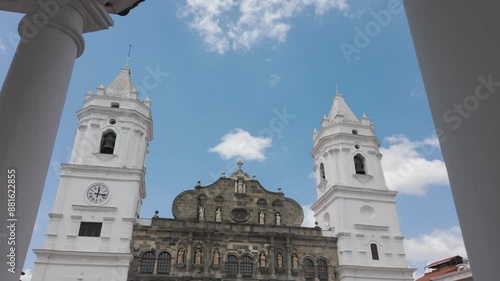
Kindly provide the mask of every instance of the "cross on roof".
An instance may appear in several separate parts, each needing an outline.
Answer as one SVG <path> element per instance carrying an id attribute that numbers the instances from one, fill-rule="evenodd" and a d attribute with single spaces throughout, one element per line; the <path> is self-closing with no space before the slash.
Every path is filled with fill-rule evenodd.
<path id="1" fill-rule="evenodd" d="M 239 170 L 242 170 L 242 167 L 244 164 L 240 159 L 237 163 L 238 167 L 239 165 Z"/>

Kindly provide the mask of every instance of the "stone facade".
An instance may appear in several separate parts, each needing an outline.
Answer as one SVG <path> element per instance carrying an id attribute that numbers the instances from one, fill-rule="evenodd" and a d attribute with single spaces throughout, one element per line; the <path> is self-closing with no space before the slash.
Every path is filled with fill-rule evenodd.
<path id="1" fill-rule="evenodd" d="M 156 215 L 150 220 L 139 220 L 133 231 L 132 253 L 134 257 L 131 263 L 128 281 L 196 279 L 214 280 L 231 279 L 260 280 L 336 280 L 334 268 L 338 265 L 337 237 L 324 237 L 320 228 L 299 227 L 303 220 L 303 211 L 300 205 L 293 200 L 285 197 L 283 193 L 267 191 L 257 180 L 251 178 L 240 169 L 228 178 L 222 177 L 214 183 L 208 186 L 197 185 L 193 190 L 183 192 L 174 199 L 173 206 L 174 219 L 161 218 Z"/>

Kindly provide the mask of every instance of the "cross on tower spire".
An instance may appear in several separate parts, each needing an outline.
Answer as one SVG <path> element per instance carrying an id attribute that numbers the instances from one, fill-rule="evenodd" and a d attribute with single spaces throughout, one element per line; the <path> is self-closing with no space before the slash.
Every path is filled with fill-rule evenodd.
<path id="1" fill-rule="evenodd" d="M 126 67 L 128 67 L 130 58 L 130 54 L 132 45 L 129 45 L 128 55 L 127 56 L 126 63 Z"/>
<path id="2" fill-rule="evenodd" d="M 238 167 L 239 165 L 239 170 L 242 170 L 242 167 L 244 164 L 240 159 L 237 163 Z"/>

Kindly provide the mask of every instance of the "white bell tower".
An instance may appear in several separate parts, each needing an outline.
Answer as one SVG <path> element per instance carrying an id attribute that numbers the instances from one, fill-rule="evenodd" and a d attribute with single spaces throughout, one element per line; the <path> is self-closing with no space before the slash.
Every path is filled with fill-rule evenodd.
<path id="1" fill-rule="evenodd" d="M 52 213 L 49 214 L 50 219 L 43 249 L 34 250 L 37 256 L 32 281 L 126 281 L 130 262 L 132 258 L 130 247 L 133 224 L 139 215 L 142 202 L 146 195 L 145 182 L 145 159 L 152 136 L 151 101 L 147 98 L 142 101 L 138 100 L 138 93 L 131 79 L 129 67 L 123 67 L 113 82 L 106 88 L 99 86 L 95 95 L 90 91 L 86 93 L 83 108 L 77 112 L 78 126 L 70 162 L 61 166 L 60 181 Z"/>
<path id="2" fill-rule="evenodd" d="M 317 200 L 312 206 L 316 220 L 323 229 L 325 235 L 338 237 L 338 245 L 339 266 L 336 270 L 341 281 L 362 281 L 389 280 L 412 281 L 414 269 L 408 269 L 403 246 L 403 237 L 400 232 L 395 197 L 398 192 L 387 189 L 381 164 L 382 156 L 378 150 L 380 143 L 369 119 L 365 114 L 360 121 L 349 108 L 341 94 L 337 92 L 328 116 L 324 117 L 320 131 L 315 130 L 313 134 L 313 148 L 311 155 L 314 159 L 314 170 L 317 182 Z"/>

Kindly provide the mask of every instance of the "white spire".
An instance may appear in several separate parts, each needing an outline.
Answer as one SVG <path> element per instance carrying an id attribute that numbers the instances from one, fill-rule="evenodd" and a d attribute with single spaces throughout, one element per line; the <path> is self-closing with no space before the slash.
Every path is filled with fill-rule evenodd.
<path id="1" fill-rule="evenodd" d="M 106 89 L 106 94 L 112 96 L 116 96 L 128 98 L 137 98 L 137 95 L 132 94 L 137 91 L 135 86 L 131 78 L 130 71 L 129 67 L 122 67 L 120 72 L 116 78 L 110 83 Z"/>
<path id="2" fill-rule="evenodd" d="M 331 121 L 335 121 L 335 122 L 339 121 L 350 122 L 360 122 L 348 106 L 345 101 L 342 95 L 338 92 L 338 88 L 337 87 L 337 92 L 334 98 L 333 104 L 330 111 L 328 115 L 328 119 Z"/>

